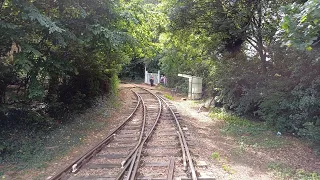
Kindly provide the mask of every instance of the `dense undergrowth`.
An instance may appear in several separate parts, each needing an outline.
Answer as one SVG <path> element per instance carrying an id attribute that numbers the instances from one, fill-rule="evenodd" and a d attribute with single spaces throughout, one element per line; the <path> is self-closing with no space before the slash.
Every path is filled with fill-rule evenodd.
<path id="1" fill-rule="evenodd" d="M 210 112 L 210 118 L 215 119 L 224 120 L 225 122 L 221 129 L 221 134 L 234 137 L 238 146 L 230 150 L 231 156 L 244 156 L 248 147 L 255 149 L 265 149 L 269 150 L 271 149 L 289 147 L 290 149 L 291 142 L 283 138 L 283 134 L 277 132 L 276 128 L 273 127 L 264 122 L 255 121 L 249 120 L 246 118 L 240 117 L 231 112 L 227 112 L 220 108 L 213 108 Z M 266 166 L 268 170 L 269 170 L 279 179 L 320 179 L 320 174 L 316 172 L 308 172 L 302 169 L 296 169 L 291 167 L 290 164 L 284 164 L 278 161 L 270 161 Z M 217 152 L 213 152 L 211 156 L 213 159 L 220 160 L 220 154 Z M 224 171 L 227 169 L 223 167 Z"/>
<path id="2" fill-rule="evenodd" d="M 247 63 L 246 60 L 239 57 L 224 61 L 218 64 L 219 67 L 229 66 L 230 71 L 219 71 L 215 74 L 217 75 L 216 86 L 221 87 L 220 94 L 216 96 L 216 100 L 222 104 L 225 108 L 233 111 L 239 115 L 247 115 L 263 121 L 274 127 L 277 131 L 292 133 L 307 138 L 316 143 L 320 144 L 320 123 L 320 113 L 319 115 L 320 102 L 316 99 L 320 99 L 320 64 L 316 57 L 316 52 L 306 53 L 278 47 L 278 50 L 274 50 L 273 62 L 276 64 L 271 66 L 267 74 L 263 74 L 257 73 L 254 69 L 258 67 L 257 64 Z"/>
<path id="3" fill-rule="evenodd" d="M 255 148 L 276 148 L 285 145 L 289 145 L 289 142 L 287 142 L 279 136 L 277 136 L 277 132 L 275 128 L 267 124 L 267 123 L 249 120 L 245 118 L 242 118 L 230 112 L 229 113 L 217 108 L 213 108 L 210 113 L 210 118 L 225 120 L 226 124 L 221 130 L 222 133 L 226 135 L 230 135 L 238 138 L 238 143 L 247 146 L 251 146 Z"/>
<path id="4" fill-rule="evenodd" d="M 19 115 L 16 119 L 11 119 L 0 125 L 1 148 L 0 165 L 6 165 L 4 171 L 17 170 L 24 170 L 32 168 L 45 168 L 51 160 L 61 157 L 73 147 L 81 144 L 88 133 L 94 131 L 98 131 L 103 127 L 107 126 L 106 121 L 102 120 L 108 117 L 111 112 L 117 107 L 117 96 L 111 96 L 108 98 L 98 98 L 92 103 L 92 107 L 82 111 L 74 112 L 56 119 L 47 119 L 43 117 L 41 122 L 38 117 L 33 121 L 29 114 L 24 114 L 24 116 Z M 20 117 L 27 117 L 25 121 L 21 120 Z"/>
<path id="5" fill-rule="evenodd" d="M 20 132 L 25 136 L 25 141 L 31 142 L 34 138 L 44 142 L 47 137 L 46 133 L 59 128 L 61 124 L 68 124 L 71 119 L 61 118 L 88 108 L 94 98 L 115 92 L 119 80 L 117 76 L 131 80 L 143 79 L 143 70 L 154 71 L 160 69 L 167 77 L 169 87 L 176 88 L 181 92 L 186 93 L 188 89 L 187 79 L 176 76 L 180 73 L 203 77 L 203 97 L 215 98 L 215 105 L 240 115 L 266 123 L 260 128 L 242 119 L 244 127 L 240 133 L 247 133 L 261 135 L 267 129 L 300 136 L 320 145 L 320 101 L 319 18 L 320 10 L 318 1 L 312 0 L 229 1 L 225 0 L 208 1 L 204 0 L 195 0 L 174 1 L 170 0 L 154 1 L 123 0 L 105 1 L 93 0 L 88 3 L 84 1 L 45 1 L 3 0 L 0 5 L 0 115 L 1 135 L 0 148 L 1 158 L 3 154 L 14 153 L 22 159 L 26 151 L 12 151 L 19 146 L 25 146 L 14 142 Z M 230 126 L 225 132 L 233 132 L 237 127 Z"/>
<path id="6" fill-rule="evenodd" d="M 131 47 L 133 42 L 128 32 L 129 26 L 124 25 L 125 21 L 129 23 L 132 19 L 121 16 L 122 11 L 118 1 L 102 1 L 94 0 L 89 3 L 82 1 L 53 1 L 49 2 L 40 0 L 33 1 L 11 0 L 6 0 L 0 2 L 0 11 L 1 15 L 0 22 L 0 158 L 1 162 L 15 163 L 20 167 L 28 166 L 39 167 L 47 160 L 51 159 L 59 152 L 63 152 L 71 146 L 78 143 L 82 135 L 80 129 L 85 129 L 90 119 L 75 121 L 73 116 L 93 106 L 97 97 L 105 98 L 115 95 L 119 83 L 118 76 L 122 65 L 128 62 L 133 51 Z M 69 141 L 58 141 L 68 137 Z"/>
<path id="7" fill-rule="evenodd" d="M 183 78 L 172 75 L 177 73 L 187 74 L 203 78 L 203 97 L 214 98 L 215 106 L 221 107 L 238 115 L 265 122 L 277 131 L 302 137 L 320 145 L 320 88 L 319 31 L 312 29 L 319 26 L 319 2 L 311 0 L 307 1 L 258 1 L 254 3 L 250 1 L 238 1 L 230 4 L 224 1 L 216 1 L 212 2 L 201 0 L 195 4 L 192 0 L 187 0 L 183 2 L 176 2 L 173 9 L 169 10 L 170 23 L 174 30 L 163 36 L 163 40 L 167 46 L 164 48 L 163 55 L 160 59 L 161 68 L 171 76 L 167 76 L 170 87 L 187 85 Z"/>

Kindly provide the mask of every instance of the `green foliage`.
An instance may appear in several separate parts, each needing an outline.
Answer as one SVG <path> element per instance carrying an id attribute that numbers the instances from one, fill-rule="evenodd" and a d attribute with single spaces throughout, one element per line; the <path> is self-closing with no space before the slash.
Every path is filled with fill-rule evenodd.
<path id="1" fill-rule="evenodd" d="M 164 97 L 170 100 L 174 100 L 175 99 L 171 96 L 167 94 L 165 94 Z"/>
<path id="2" fill-rule="evenodd" d="M 222 164 L 222 169 L 227 172 L 231 174 L 235 173 L 235 171 L 231 168 L 232 167 L 226 164 Z"/>
<path id="3" fill-rule="evenodd" d="M 145 66 L 143 62 L 143 59 L 133 58 L 130 62 L 129 64 L 125 65 L 124 66 L 121 71 L 119 75 L 119 78 L 122 79 L 131 80 L 135 80 L 144 79 L 145 73 L 144 75 Z"/>
<path id="4" fill-rule="evenodd" d="M 211 155 L 212 158 L 216 160 L 220 160 L 220 154 L 217 152 L 213 152 Z"/>
<path id="5" fill-rule="evenodd" d="M 276 131 L 271 127 L 265 123 L 261 122 L 254 122 L 244 118 L 239 117 L 230 113 L 225 112 L 220 109 L 213 108 L 210 113 L 210 117 L 216 119 L 224 120 L 227 124 L 221 129 L 222 133 L 236 137 L 236 141 L 238 142 L 239 146 L 232 150 L 234 155 L 240 155 L 244 153 L 247 146 L 250 146 L 254 148 L 277 148 L 282 147 L 289 144 L 285 140 L 281 138 L 276 136 Z"/>
<path id="6" fill-rule="evenodd" d="M 315 54 L 298 51 L 292 48 L 282 48 L 278 45 L 274 45 L 269 47 L 273 54 L 272 58 L 273 64 L 268 71 L 267 76 L 256 71 L 259 66 L 254 57 L 239 56 L 235 57 L 225 57 L 225 60 L 217 62 L 213 77 L 216 79 L 213 85 L 221 89 L 216 101 L 222 103 L 227 110 L 231 110 L 241 115 L 245 115 L 255 119 L 259 119 L 265 121 L 270 125 L 275 127 L 277 131 L 294 133 L 306 137 L 313 137 L 316 143 L 319 135 L 310 129 L 310 135 L 306 134 L 304 125 L 307 121 L 315 126 L 319 119 L 319 103 L 315 100 L 319 98 L 319 85 L 318 81 L 319 77 L 319 63 L 315 58 Z M 305 133 L 297 133 L 302 131 Z"/>
<path id="7" fill-rule="evenodd" d="M 122 9 L 118 6 L 120 1 L 92 1 L 88 3 L 73 1 L 57 1 L 49 3 L 42 0 L 32 1 L 11 0 L 2 2 L 1 11 L 0 35 L 1 65 L 1 77 L 3 84 L 1 91 L 1 98 L 4 105 L 23 103 L 27 105 L 43 103 L 47 104 L 49 113 L 53 111 L 53 107 L 64 104 L 62 110 L 70 111 L 73 109 L 81 108 L 96 96 L 111 92 L 115 92 L 117 81 L 117 75 L 121 69 L 121 65 L 128 62 L 132 40 L 124 24 L 132 20 L 121 17 Z M 12 84 L 16 85 L 18 90 L 14 90 L 6 97 L 7 86 Z M 67 108 L 72 104 L 76 104 L 80 107 Z"/>
<path id="8" fill-rule="evenodd" d="M 260 124 L 262 123 L 256 123 L 229 113 L 228 113 L 216 108 L 214 108 L 210 113 L 210 117 L 224 120 L 227 124 L 227 125 L 223 130 L 223 131 L 236 136 L 240 136 L 248 134 L 253 135 L 253 136 L 258 135 L 267 130 L 269 128 L 265 125 Z"/>
<path id="9" fill-rule="evenodd" d="M 299 169 L 295 170 L 287 165 L 277 162 L 270 162 L 268 165 L 268 169 L 273 171 L 277 178 L 282 179 L 292 179 L 311 180 L 316 180 L 320 179 L 320 175 L 315 172 L 307 172 L 303 170 Z"/>
<path id="10" fill-rule="evenodd" d="M 62 156 L 75 146 L 83 143 L 85 136 L 88 132 L 99 131 L 101 128 L 106 126 L 106 121 L 101 121 L 104 116 L 114 110 L 116 102 L 115 103 L 116 98 L 111 97 L 102 101 L 101 98 L 96 100 L 93 107 L 79 115 L 71 114 L 67 114 L 67 116 L 61 117 L 57 120 L 50 119 L 47 117 L 43 117 L 39 112 L 27 110 L 19 110 L 11 109 L 5 118 L 1 117 L 0 126 L 0 147 L 1 163 L 8 163 L 13 164 L 15 169 L 43 168 L 47 166 L 49 161 L 53 160 L 56 156 Z M 22 116 L 24 119 L 20 120 Z"/>
<path id="11" fill-rule="evenodd" d="M 311 50 L 313 44 L 319 43 L 319 39 L 320 31 L 319 32 L 320 24 L 320 0 L 309 0 L 302 4 L 296 3 L 290 4 L 284 7 L 282 11 L 285 15 L 282 20 L 281 25 L 281 29 L 282 29 L 281 33 L 283 33 L 283 37 L 285 41 L 284 44 L 288 46 L 293 46 L 302 50 L 306 49 L 307 50 Z"/>
<path id="12" fill-rule="evenodd" d="M 133 20 L 122 15 L 129 12 L 121 7 L 119 1 L 104 1 L 94 0 L 89 3 L 84 1 L 54 1 L 36 0 L 32 1 L 16 0 L 4 0 L 0 4 L 0 126 L 1 139 L 0 144 L 1 148 L 0 153 L 4 153 L 5 159 L 12 162 L 25 161 L 32 165 L 39 161 L 50 160 L 57 154 L 45 149 L 44 145 L 58 131 L 57 127 L 62 122 L 61 118 L 66 117 L 75 112 L 80 112 L 89 107 L 97 96 L 116 95 L 119 81 L 117 76 L 121 69 L 122 64 L 127 64 L 133 54 L 133 46 L 138 48 L 138 44 L 134 44 L 134 38 L 131 29 Z M 51 145 L 58 146 L 57 151 L 65 151 L 63 146 L 68 147 L 67 143 L 59 145 L 59 140 Z M 70 123 L 71 119 L 65 118 L 62 123 Z M 79 143 L 79 139 L 74 139 L 71 144 Z M 18 132 L 21 136 L 21 142 L 19 138 Z M 59 127 L 63 131 L 63 127 Z"/>
<path id="13" fill-rule="evenodd" d="M 318 145 L 320 142 L 320 126 L 317 124 L 316 126 L 315 124 L 311 122 L 308 122 L 303 124 L 303 128 L 300 128 L 298 132 L 298 135 L 305 137 L 310 140 L 316 142 Z"/>
<path id="14" fill-rule="evenodd" d="M 117 96 L 119 95 L 118 92 L 118 87 L 120 82 L 118 76 L 115 74 L 111 77 L 110 82 L 112 82 L 111 85 L 110 89 L 111 89 L 110 91 L 113 96 Z"/>
<path id="15" fill-rule="evenodd" d="M 176 87 L 186 83 L 174 74 L 181 73 L 203 77 L 203 91 L 206 96 L 215 96 L 215 103 L 240 115 L 264 121 L 269 125 L 262 129 L 258 134 L 271 127 L 277 131 L 294 133 L 318 142 L 317 130 L 319 119 L 319 78 L 319 54 L 317 45 L 319 17 L 319 0 L 313 0 L 304 1 L 300 5 L 291 0 L 283 1 L 274 0 L 270 1 L 226 1 L 222 0 L 212 1 L 188 1 L 164 1 L 163 5 L 169 7 L 164 12 L 170 17 L 170 25 L 166 32 L 161 32 L 159 40 L 163 45 L 163 50 L 159 56 L 161 69 L 168 76 L 169 87 Z M 241 134 L 250 133 L 255 129 L 230 126 L 227 131 Z M 266 140 L 265 146 L 278 146 L 281 142 Z M 305 52 L 300 50 L 312 47 L 313 51 Z M 279 44 L 289 44 L 294 47 L 283 47 Z"/>

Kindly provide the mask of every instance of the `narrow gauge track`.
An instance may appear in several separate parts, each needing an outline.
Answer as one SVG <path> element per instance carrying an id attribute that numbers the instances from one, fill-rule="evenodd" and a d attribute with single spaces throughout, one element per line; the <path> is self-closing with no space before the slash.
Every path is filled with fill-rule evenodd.
<path id="1" fill-rule="evenodd" d="M 114 179 L 158 179 L 197 179 L 196 173 L 186 140 L 178 120 L 174 111 L 165 99 L 153 94 L 145 89 L 137 88 L 131 89 L 135 93 L 137 100 L 137 104 L 130 116 L 100 143 L 88 152 L 59 173 L 54 177 L 50 179 L 54 180 L 71 179 L 71 180 L 86 179 L 97 179 L 101 180 Z"/>
<path id="2" fill-rule="evenodd" d="M 125 161 L 130 154 L 132 155 L 137 147 L 139 146 L 139 141 L 141 142 L 142 138 L 141 130 L 145 124 L 144 119 L 144 106 L 140 96 L 133 92 L 135 96 L 135 104 L 130 115 L 117 127 L 112 131 L 108 134 L 106 138 L 72 163 L 55 175 L 51 180 L 79 179 L 93 179 L 100 174 L 106 177 L 110 177 L 115 176 L 121 171 L 121 163 Z M 103 169 L 104 174 L 98 172 Z M 104 168 L 102 164 L 109 166 Z M 141 127 L 140 131 L 136 127 Z M 136 138 L 140 137 L 138 141 Z"/>
<path id="3" fill-rule="evenodd" d="M 161 101 L 162 110 L 153 127 L 152 131 L 149 132 L 136 153 L 136 157 L 132 163 L 132 173 L 126 178 L 131 180 L 135 179 L 139 179 L 143 180 L 152 179 L 162 180 L 169 179 L 197 179 L 196 173 L 184 135 L 179 122 L 174 112 L 164 98 L 157 96 Z"/>

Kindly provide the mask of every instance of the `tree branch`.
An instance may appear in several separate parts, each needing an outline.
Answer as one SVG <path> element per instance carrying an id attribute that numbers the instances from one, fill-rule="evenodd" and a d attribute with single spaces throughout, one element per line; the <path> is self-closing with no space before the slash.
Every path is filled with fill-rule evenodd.
<path id="1" fill-rule="evenodd" d="M 0 12 L 2 12 L 3 5 L 5 0 L 0 0 Z"/>
<path id="2" fill-rule="evenodd" d="M 249 43 L 250 45 L 254 47 L 258 52 L 259 50 L 258 46 L 254 45 L 253 42 L 250 41 L 252 40 L 248 39 L 248 36 L 246 39 Z"/>
<path id="3" fill-rule="evenodd" d="M 256 27 L 258 27 L 258 21 L 254 15 L 253 14 L 252 19 L 253 25 Z"/>
<path id="4" fill-rule="evenodd" d="M 248 39 L 252 41 L 256 44 L 257 44 L 257 41 L 251 37 L 249 36 L 247 36 L 247 40 Z"/>

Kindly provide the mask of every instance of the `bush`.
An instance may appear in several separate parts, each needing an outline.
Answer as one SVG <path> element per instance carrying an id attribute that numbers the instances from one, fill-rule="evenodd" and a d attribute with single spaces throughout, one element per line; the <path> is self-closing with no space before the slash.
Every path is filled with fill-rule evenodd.
<path id="1" fill-rule="evenodd" d="M 273 64 L 268 64 L 268 74 L 258 74 L 259 63 L 255 64 L 254 59 L 250 60 L 246 57 L 240 55 L 235 58 L 231 57 L 221 62 L 217 63 L 218 69 L 215 73 L 216 80 L 215 85 L 221 89 L 220 94 L 218 99 L 223 103 L 226 108 L 232 110 L 238 114 L 252 116 L 265 121 L 269 124 L 275 126 L 279 131 L 295 133 L 317 141 L 317 126 L 315 125 L 320 119 L 320 70 L 320 62 L 316 60 L 314 53 L 301 52 L 291 49 L 286 49 L 275 46 L 270 49 L 274 52 L 273 60 Z"/>
<path id="2" fill-rule="evenodd" d="M 318 144 L 320 144 L 320 126 L 317 126 L 310 122 L 308 122 L 303 124 L 303 128 L 300 128 L 298 132 L 298 135 L 305 137 L 310 140 Z"/>

